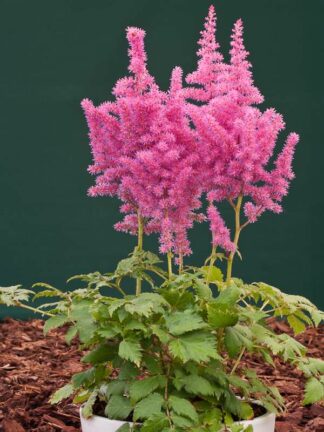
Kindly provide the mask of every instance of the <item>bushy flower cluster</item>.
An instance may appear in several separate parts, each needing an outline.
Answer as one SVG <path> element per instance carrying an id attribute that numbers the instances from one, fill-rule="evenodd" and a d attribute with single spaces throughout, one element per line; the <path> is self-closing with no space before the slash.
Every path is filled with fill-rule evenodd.
<path id="1" fill-rule="evenodd" d="M 135 28 L 127 28 L 130 61 L 129 68 L 130 75 L 117 81 L 113 92 L 115 100 L 96 107 L 88 99 L 82 102 L 90 130 L 90 138 L 94 163 L 88 170 L 97 176 L 95 185 L 89 189 L 89 196 L 108 195 L 117 196 L 122 200 L 121 212 L 125 214 L 124 219 L 115 225 L 116 229 L 136 234 L 141 220 L 146 233 L 157 232 L 160 236 L 160 249 L 162 253 L 172 252 L 178 255 L 185 255 L 191 253 L 187 233 L 195 220 L 204 220 L 204 215 L 195 212 L 201 207 L 201 197 L 206 194 L 209 204 L 207 212 L 214 246 L 219 246 L 229 252 L 235 251 L 235 245 L 215 204 L 227 199 L 233 206 L 235 200 L 247 198 L 244 204 L 246 223 L 255 222 L 264 211 L 281 212 L 281 200 L 287 193 L 290 180 L 294 177 L 291 166 L 294 150 L 299 138 L 294 132 L 289 135 L 281 152 L 272 166 L 268 167 L 274 152 L 279 132 L 285 128 L 282 116 L 273 109 L 268 109 L 263 112 L 255 106 L 263 102 L 263 96 L 254 84 L 248 55 L 243 42 L 243 25 L 241 19 L 236 22 L 233 29 L 229 63 L 225 62 L 216 39 L 216 17 L 214 9 L 211 5 L 199 42 L 197 69 L 186 77 L 187 86 L 183 87 L 181 68 L 175 67 L 172 73 L 169 91 L 161 91 L 147 69 L 147 59 L 144 47 L 145 31 Z"/>
<path id="2" fill-rule="evenodd" d="M 147 71 L 144 44 L 145 31 L 135 28 L 129 28 L 126 33 L 130 46 L 129 54 L 130 60 L 129 70 L 131 75 L 119 80 L 114 88 L 115 102 L 109 102 L 96 107 L 87 99 L 82 102 L 90 130 L 90 138 L 94 163 L 88 170 L 97 176 L 95 185 L 89 189 L 89 196 L 109 195 L 118 197 L 122 200 L 121 212 L 125 214 L 124 219 L 115 225 L 115 229 L 136 234 L 138 229 L 138 222 L 141 217 L 146 233 L 156 232 L 160 234 L 161 251 L 185 255 L 191 253 L 186 231 L 192 226 L 195 218 L 200 218 L 192 212 L 201 205 L 199 199 L 202 192 L 202 184 L 199 180 L 200 170 L 200 161 L 198 145 L 194 132 L 190 126 L 190 120 L 185 111 L 186 105 L 182 88 L 182 70 L 177 67 L 172 72 L 170 88 L 168 92 L 162 92 L 155 83 L 154 79 Z"/>

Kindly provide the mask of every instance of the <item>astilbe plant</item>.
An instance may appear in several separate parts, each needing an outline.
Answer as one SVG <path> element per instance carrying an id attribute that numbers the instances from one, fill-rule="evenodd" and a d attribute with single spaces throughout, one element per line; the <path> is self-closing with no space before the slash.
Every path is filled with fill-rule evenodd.
<path id="1" fill-rule="evenodd" d="M 273 356 L 279 356 L 301 370 L 306 378 L 305 405 L 324 399 L 324 361 L 307 356 L 306 348 L 289 335 L 274 333 L 267 323 L 271 316 L 286 319 L 295 334 L 322 323 L 323 315 L 311 302 L 300 296 L 288 295 L 265 283 L 247 284 L 232 275 L 233 261 L 242 229 L 255 221 L 267 210 L 277 213 L 282 210 L 281 202 L 293 177 L 292 160 L 298 137 L 295 133 L 289 135 L 283 148 L 271 166 L 278 134 L 284 127 L 283 117 L 272 108 L 263 112 L 255 106 L 264 100 L 253 82 L 251 68 L 243 42 L 243 25 L 240 19 L 234 26 L 229 63 L 225 62 L 215 37 L 216 23 L 215 11 L 211 6 L 199 43 L 197 69 L 186 77 L 187 86 L 183 86 L 182 71 L 178 66 L 173 70 L 169 91 L 161 91 L 147 69 L 143 29 L 127 28 L 127 36 L 130 46 L 130 75 L 118 81 L 113 92 L 116 100 L 95 107 L 89 99 L 82 102 L 90 131 L 90 139 L 94 163 L 88 170 L 96 176 L 96 183 L 89 190 L 89 196 L 117 196 L 122 203 L 123 220 L 115 225 L 115 229 L 137 235 L 138 241 L 133 253 L 119 263 L 114 273 L 96 273 L 70 278 L 86 285 L 67 293 L 47 284 L 37 284 L 34 298 L 51 297 L 53 301 L 36 308 L 26 304 L 32 292 L 18 286 L 3 288 L 0 293 L 0 300 L 9 306 L 20 306 L 39 312 L 48 317 L 44 328 L 45 332 L 67 324 L 66 342 L 78 337 L 81 349 L 87 351 L 82 360 L 88 368 L 72 377 L 71 382 L 51 396 L 53 404 L 74 393 L 74 401 L 83 405 L 83 415 L 88 418 L 93 412 L 115 419 L 128 420 L 120 431 L 163 432 L 208 432 L 253 430 L 235 422 L 254 417 L 253 400 L 257 399 L 266 410 L 277 412 L 284 410 L 284 403 L 277 389 L 269 386 L 241 361 L 246 353 L 251 353 L 261 361 L 275 367 Z M 182 259 L 191 252 L 187 233 L 195 221 L 208 221 L 211 232 L 212 253 L 202 267 L 185 266 Z M 143 248 L 143 235 L 158 232 L 161 253 L 167 254 L 167 272 L 159 257 Z M 234 209 L 235 232 L 232 238 L 217 206 L 225 200 Z M 126 279 L 135 280 L 134 294 L 125 293 Z M 215 264 L 218 258 L 227 264 L 226 277 Z M 201 209 L 204 196 L 208 199 L 206 215 Z M 179 273 L 173 272 L 172 263 L 175 256 Z M 143 280 L 151 290 L 142 293 Z M 243 208 L 246 220 L 240 221 Z"/>

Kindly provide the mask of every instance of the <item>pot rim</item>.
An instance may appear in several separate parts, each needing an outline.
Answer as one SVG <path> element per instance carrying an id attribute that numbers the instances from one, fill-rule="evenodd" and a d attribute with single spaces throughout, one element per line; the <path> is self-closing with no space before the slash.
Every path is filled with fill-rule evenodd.
<path id="1" fill-rule="evenodd" d="M 261 424 L 266 420 L 271 417 L 276 416 L 276 414 L 270 411 L 266 411 L 266 413 L 261 416 L 256 417 L 250 420 L 242 420 L 234 422 L 234 424 L 237 424 L 245 426 L 251 425 L 257 425 L 261 423 Z M 121 424 L 125 424 L 128 423 L 132 425 L 134 423 L 127 421 L 115 419 L 109 419 L 111 418 L 95 415 L 94 415 L 89 418 L 85 418 L 82 414 L 82 405 L 79 410 L 80 416 L 81 417 L 86 421 L 97 418 L 105 419 L 109 421 L 120 422 Z M 257 401 L 254 402 L 257 403 Z M 260 402 L 259 405 L 261 405 Z"/>

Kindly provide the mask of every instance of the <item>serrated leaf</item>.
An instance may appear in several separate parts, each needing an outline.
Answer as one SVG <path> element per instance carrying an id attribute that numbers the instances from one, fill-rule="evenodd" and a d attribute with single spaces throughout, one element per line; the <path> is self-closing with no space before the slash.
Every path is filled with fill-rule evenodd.
<path id="1" fill-rule="evenodd" d="M 117 379 L 110 381 L 107 386 L 106 394 L 108 398 L 113 395 L 122 395 L 125 393 L 125 389 L 127 385 L 127 383 L 128 382 Z"/>
<path id="2" fill-rule="evenodd" d="M 94 381 L 95 373 L 95 368 L 91 368 L 84 371 L 74 374 L 72 378 L 72 383 L 74 387 L 74 388 L 78 388 L 84 385 L 88 385 Z"/>
<path id="3" fill-rule="evenodd" d="M 155 376 L 146 378 L 137 381 L 132 384 L 131 385 L 129 391 L 131 399 L 136 402 L 153 392 L 160 387 L 163 387 L 165 383 L 165 377 L 157 375 Z"/>
<path id="4" fill-rule="evenodd" d="M 169 342 L 170 338 L 169 334 L 159 327 L 158 325 L 154 324 L 151 327 L 151 329 L 152 333 L 158 337 L 163 344 L 167 344 Z"/>
<path id="5" fill-rule="evenodd" d="M 76 335 L 77 335 L 78 331 L 77 327 L 75 326 L 71 326 L 68 330 L 65 336 L 65 340 L 68 345 L 70 345 L 71 342 Z"/>
<path id="6" fill-rule="evenodd" d="M 178 358 L 184 362 L 192 360 L 198 362 L 202 362 L 207 361 L 211 358 L 219 358 L 218 354 L 216 350 L 216 344 L 215 337 L 210 333 L 200 331 L 192 333 L 183 335 L 175 339 L 170 342 L 169 347 L 170 351 L 174 357 Z"/>
<path id="7" fill-rule="evenodd" d="M 238 315 L 233 308 L 229 308 L 226 304 L 219 303 L 211 303 L 207 305 L 208 319 L 209 324 L 214 328 L 218 329 L 219 328 L 223 328 L 235 325 L 238 321 Z"/>
<path id="8" fill-rule="evenodd" d="M 136 364 L 137 366 L 140 363 L 142 356 L 140 343 L 136 340 L 130 339 L 125 339 L 119 344 L 119 348 L 118 353 L 120 357 L 126 360 L 128 360 Z"/>
<path id="9" fill-rule="evenodd" d="M 185 388 L 188 393 L 193 393 L 191 394 L 206 396 L 210 396 L 214 395 L 215 391 L 214 387 L 211 384 L 207 379 L 201 376 L 197 375 L 191 375 L 187 377 L 186 376 Z"/>
<path id="10" fill-rule="evenodd" d="M 121 427 L 116 430 L 116 432 L 131 432 L 134 430 L 132 429 L 131 428 L 131 427 L 129 423 L 125 423 L 125 424 L 121 426 Z"/>
<path id="11" fill-rule="evenodd" d="M 297 335 L 305 331 L 306 327 L 305 323 L 299 319 L 294 315 L 289 315 L 287 318 L 288 323 L 295 335 Z"/>
<path id="12" fill-rule="evenodd" d="M 58 290 L 57 292 L 53 290 L 45 290 L 37 293 L 33 296 L 33 300 L 35 300 L 39 298 L 50 297 L 56 297 L 60 296 L 61 293 Z"/>
<path id="13" fill-rule="evenodd" d="M 125 397 L 118 395 L 112 395 L 109 400 L 107 405 L 105 409 L 105 413 L 108 418 L 114 420 L 122 420 L 127 419 L 133 408 L 131 405 L 130 400 Z"/>
<path id="14" fill-rule="evenodd" d="M 96 401 L 97 397 L 97 391 L 93 391 L 90 396 L 82 408 L 82 415 L 86 418 L 88 418 L 92 416 L 93 414 L 93 407 Z"/>
<path id="15" fill-rule="evenodd" d="M 161 412 L 162 405 L 164 400 L 162 396 L 158 393 L 153 393 L 148 396 L 136 404 L 134 411 L 134 420 L 136 421 L 139 419 L 146 419 L 158 414 Z"/>
<path id="16" fill-rule="evenodd" d="M 187 400 L 186 399 L 175 396 L 170 396 L 168 401 L 172 409 L 176 414 L 187 417 L 193 421 L 196 422 L 198 421 L 198 415 L 194 406 Z"/>
<path id="17" fill-rule="evenodd" d="M 241 402 L 240 407 L 240 419 L 245 420 L 249 420 L 253 418 L 254 414 L 254 413 L 253 409 L 249 403 L 245 402 Z"/>
<path id="18" fill-rule="evenodd" d="M 115 337 L 116 335 L 120 333 L 120 330 L 118 326 L 116 325 L 111 325 L 110 327 L 102 328 L 101 329 L 97 331 L 98 335 L 99 335 L 107 339 L 111 339 Z"/>
<path id="19" fill-rule="evenodd" d="M 118 377 L 121 380 L 131 380 L 135 378 L 140 374 L 139 370 L 133 363 L 129 362 L 124 362 L 120 369 Z"/>
<path id="20" fill-rule="evenodd" d="M 231 327 L 227 327 L 225 330 L 225 336 L 224 341 L 226 349 L 228 353 L 231 358 L 235 358 L 241 350 L 242 348 L 242 341 L 240 337 L 235 329 Z"/>
<path id="21" fill-rule="evenodd" d="M 74 404 L 82 404 L 88 400 L 90 396 L 91 392 L 90 390 L 82 390 L 74 396 L 73 401 Z"/>
<path id="22" fill-rule="evenodd" d="M 147 328 L 142 322 L 135 320 L 131 320 L 125 325 L 124 330 L 127 331 L 140 330 L 144 332 L 145 333 L 147 332 Z"/>
<path id="23" fill-rule="evenodd" d="M 55 404 L 58 403 L 64 399 L 65 399 L 72 395 L 74 391 L 74 389 L 73 385 L 70 383 L 59 389 L 51 396 L 49 401 L 51 404 Z"/>
<path id="24" fill-rule="evenodd" d="M 44 325 L 43 330 L 43 331 L 45 335 L 51 330 L 62 326 L 68 322 L 69 320 L 69 318 L 65 315 L 55 315 L 47 320 Z"/>
<path id="25" fill-rule="evenodd" d="M 226 305 L 229 307 L 233 306 L 236 304 L 240 297 L 241 292 L 239 288 L 235 285 L 231 285 L 220 292 L 219 296 L 216 298 L 214 302 L 218 304 Z"/>
<path id="26" fill-rule="evenodd" d="M 202 320 L 201 316 L 189 310 L 181 312 L 175 312 L 165 318 L 166 324 L 170 333 L 176 336 L 181 335 L 188 332 L 206 327 L 208 325 Z"/>
<path id="27" fill-rule="evenodd" d="M 324 400 L 324 384 L 320 382 L 317 378 L 313 377 L 312 377 L 307 380 L 305 388 L 305 394 L 303 402 L 304 405 L 312 404 L 313 403 Z"/>
<path id="28" fill-rule="evenodd" d="M 164 428 L 168 427 L 169 426 L 169 422 L 167 416 L 164 414 L 160 414 L 158 415 L 152 416 L 152 417 L 145 421 L 141 429 L 141 432 L 162 432 Z"/>
<path id="29" fill-rule="evenodd" d="M 176 415 L 172 415 L 171 418 L 172 421 L 174 425 L 182 430 L 187 430 L 192 427 L 192 421 L 185 417 L 180 416 Z"/>
<path id="30" fill-rule="evenodd" d="M 210 300 L 212 297 L 212 291 L 207 284 L 202 281 L 199 279 L 195 279 L 194 282 L 193 287 L 197 294 L 199 298 L 207 300 Z"/>
<path id="31" fill-rule="evenodd" d="M 110 346 L 106 344 L 103 344 L 98 346 L 93 350 L 84 356 L 82 359 L 83 362 L 88 363 L 94 364 L 101 363 L 113 360 L 116 354 L 116 347 L 114 346 Z"/>
<path id="32" fill-rule="evenodd" d="M 218 267 L 214 266 L 204 266 L 200 268 L 203 270 L 203 271 L 207 279 L 208 276 L 208 282 L 214 283 L 217 282 L 222 282 L 223 280 L 223 276 L 222 272 Z"/>

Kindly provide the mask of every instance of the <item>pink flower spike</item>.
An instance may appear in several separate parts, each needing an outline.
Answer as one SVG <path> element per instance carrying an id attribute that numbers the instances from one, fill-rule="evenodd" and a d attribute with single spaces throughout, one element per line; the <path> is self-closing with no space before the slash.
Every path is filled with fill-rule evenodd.
<path id="1" fill-rule="evenodd" d="M 207 211 L 208 218 L 210 223 L 210 227 L 212 234 L 212 240 L 213 246 L 218 246 L 222 247 L 226 252 L 231 252 L 235 251 L 235 247 L 234 243 L 230 240 L 230 231 L 225 225 L 224 221 L 221 216 L 219 212 L 214 205 L 210 204 Z"/>
<path id="2" fill-rule="evenodd" d="M 243 40 L 243 23 L 241 19 L 236 21 L 233 29 L 230 54 L 231 59 L 230 62 L 230 72 L 228 80 L 228 91 L 236 95 L 238 99 L 238 103 L 248 105 L 262 103 L 264 99 L 258 89 L 254 86 L 253 81 L 252 73 L 250 69 L 252 64 L 247 59 L 249 53 L 245 48 Z"/>
<path id="3" fill-rule="evenodd" d="M 279 155 L 275 163 L 276 167 L 276 172 L 281 176 L 289 180 L 294 179 L 294 174 L 292 170 L 292 164 L 295 148 L 299 140 L 299 135 L 296 133 L 290 133 L 286 141 L 286 143 L 282 151 Z"/>

